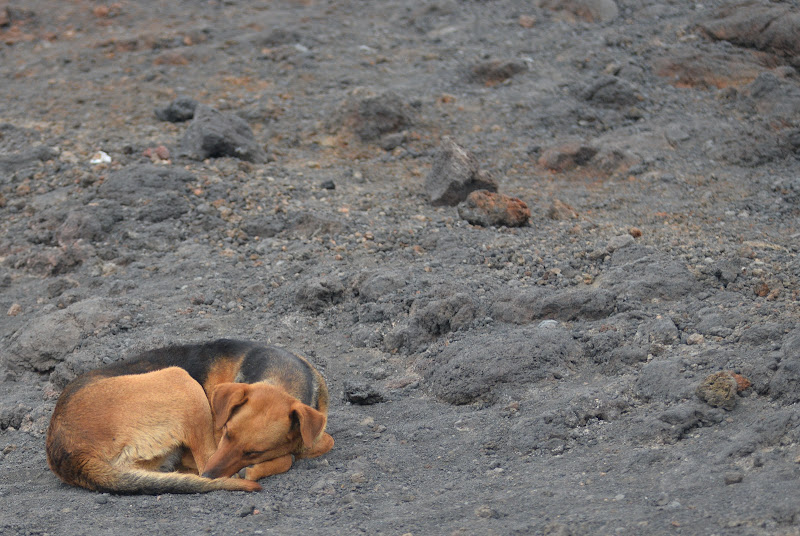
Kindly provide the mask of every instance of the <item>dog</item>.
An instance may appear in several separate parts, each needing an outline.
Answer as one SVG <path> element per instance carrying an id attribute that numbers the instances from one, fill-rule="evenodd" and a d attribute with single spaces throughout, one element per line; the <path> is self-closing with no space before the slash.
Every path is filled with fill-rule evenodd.
<path id="1" fill-rule="evenodd" d="M 47 432 L 46 447 L 49 468 L 64 482 L 94 490 L 118 493 L 192 493 L 226 490 L 259 491 L 258 479 L 290 470 L 294 458 L 312 458 L 328 452 L 335 443 L 326 430 L 329 396 L 324 378 L 306 359 L 280 348 L 244 341 L 221 339 L 213 342 L 162 348 L 145 352 L 131 359 L 85 373 L 68 384 L 59 397 Z M 244 478 L 231 478 L 241 472 Z"/>

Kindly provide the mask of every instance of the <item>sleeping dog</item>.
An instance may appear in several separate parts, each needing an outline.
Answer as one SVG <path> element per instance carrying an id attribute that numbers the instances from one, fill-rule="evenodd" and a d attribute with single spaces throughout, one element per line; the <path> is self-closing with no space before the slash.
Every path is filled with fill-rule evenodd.
<path id="1" fill-rule="evenodd" d="M 149 351 L 129 360 L 83 374 L 68 384 L 58 399 L 48 430 L 46 444 L 48 465 L 64 482 L 100 491 L 123 493 L 193 493 L 220 490 L 260 491 L 257 479 L 289 470 L 294 458 L 317 457 L 333 448 L 333 438 L 326 432 L 328 393 L 324 378 L 306 359 L 282 349 L 250 342 L 223 339 L 207 343 L 163 348 Z M 244 479 L 230 478 L 244 468 Z"/>

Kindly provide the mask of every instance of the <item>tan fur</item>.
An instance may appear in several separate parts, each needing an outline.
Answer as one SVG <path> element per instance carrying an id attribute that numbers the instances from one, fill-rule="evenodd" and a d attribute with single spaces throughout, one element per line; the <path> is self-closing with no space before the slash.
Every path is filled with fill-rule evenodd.
<path id="1" fill-rule="evenodd" d="M 333 438 L 324 431 L 327 420 L 326 414 L 303 403 L 287 393 L 285 389 L 266 383 L 246 384 L 226 383 L 216 386 L 210 397 L 218 442 L 217 450 L 209 461 L 203 475 L 212 478 L 231 475 L 246 467 L 245 478 L 253 480 L 286 471 L 292 466 L 292 455 L 299 458 L 315 457 L 325 453 L 333 447 Z M 326 405 L 327 409 L 327 390 L 325 390 Z"/>
<path id="2" fill-rule="evenodd" d="M 210 479 L 188 474 L 156 472 L 171 460 L 178 458 L 186 448 L 198 469 L 202 470 L 215 450 L 212 416 L 203 389 L 181 368 L 171 367 L 149 373 L 96 379 L 58 402 L 47 436 L 48 463 L 53 471 L 67 483 L 102 491 L 133 492 L 194 492 L 230 489 L 253 491 L 260 489 L 257 483 L 231 479 Z"/>
<path id="3" fill-rule="evenodd" d="M 64 482 L 97 490 L 125 493 L 192 493 L 220 489 L 254 491 L 261 489 L 254 480 L 289 470 L 295 458 L 311 458 L 329 452 L 335 441 L 325 430 L 329 400 L 325 379 L 307 360 L 284 350 L 245 341 L 222 339 L 212 342 L 152 350 L 132 359 L 80 376 L 64 389 L 53 412 L 46 443 L 49 466 Z M 246 480 L 229 478 L 245 467 Z"/>

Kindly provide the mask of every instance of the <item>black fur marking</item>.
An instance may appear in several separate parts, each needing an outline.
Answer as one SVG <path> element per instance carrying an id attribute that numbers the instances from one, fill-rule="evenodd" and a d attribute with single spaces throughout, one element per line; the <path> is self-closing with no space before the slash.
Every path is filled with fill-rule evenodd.
<path id="1" fill-rule="evenodd" d="M 289 351 L 274 347 L 266 346 L 254 346 L 245 356 L 240 369 L 240 378 L 243 383 L 255 383 L 266 377 L 275 377 L 279 382 L 296 387 L 297 391 L 291 394 L 305 404 L 310 405 L 314 398 L 313 386 L 314 382 L 313 372 L 309 364 Z"/>

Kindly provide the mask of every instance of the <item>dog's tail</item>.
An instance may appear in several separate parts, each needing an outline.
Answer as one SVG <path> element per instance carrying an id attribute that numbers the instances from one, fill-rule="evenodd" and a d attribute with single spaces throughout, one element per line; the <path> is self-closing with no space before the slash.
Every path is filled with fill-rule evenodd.
<path id="1" fill-rule="evenodd" d="M 87 461 L 80 476 L 71 482 L 98 491 L 125 494 L 145 494 L 154 495 L 166 493 L 202 493 L 219 490 L 242 491 L 258 491 L 262 488 L 257 482 L 235 478 L 218 478 L 212 479 L 189 473 L 167 472 L 160 472 L 134 468 L 116 468 L 98 460 Z M 89 467 L 95 464 L 103 465 L 101 467 Z"/>

